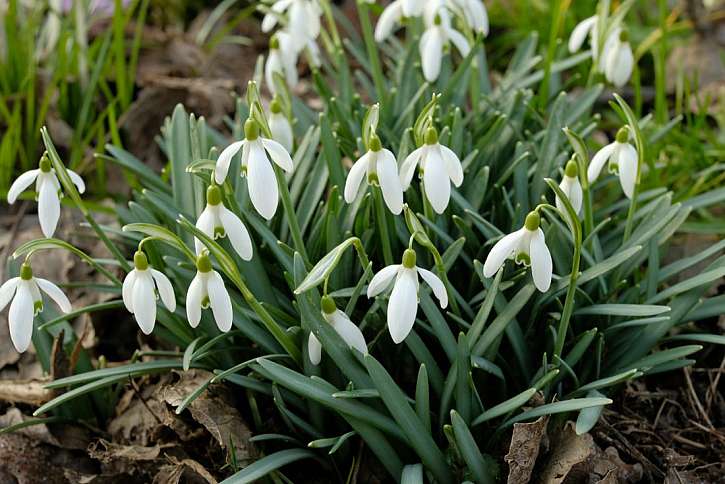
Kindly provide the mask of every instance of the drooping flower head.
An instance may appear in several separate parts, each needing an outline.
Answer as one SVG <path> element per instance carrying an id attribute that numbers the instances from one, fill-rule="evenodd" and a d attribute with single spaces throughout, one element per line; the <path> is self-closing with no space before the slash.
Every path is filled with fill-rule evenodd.
<path id="1" fill-rule="evenodd" d="M 445 47 L 451 43 L 455 46 L 462 56 L 466 56 L 470 52 L 470 47 L 464 35 L 453 28 L 449 14 L 447 10 L 441 6 L 436 9 L 431 9 L 432 13 L 425 16 L 426 20 L 426 29 L 421 38 L 419 46 L 422 66 L 425 79 L 429 82 L 434 82 L 439 76 Z"/>
<path id="2" fill-rule="evenodd" d="M 265 80 L 268 90 L 274 94 L 278 91 L 274 81 L 275 73 L 279 74 L 285 81 L 288 87 L 292 87 L 296 86 L 298 82 L 297 61 L 300 48 L 296 46 L 293 37 L 286 32 L 280 31 L 270 38 L 269 51 L 265 65 Z"/>
<path id="3" fill-rule="evenodd" d="M 501 268 L 507 259 L 512 259 L 518 264 L 530 267 L 535 286 L 542 292 L 546 292 L 549 288 L 551 283 L 553 267 L 551 255 L 545 241 L 544 234 L 540 227 L 540 216 L 535 210 L 527 215 L 524 226 L 519 230 L 503 237 L 493 246 L 486 259 L 483 270 L 485 277 L 490 278 Z"/>
<path id="4" fill-rule="evenodd" d="M 415 321 L 418 307 L 419 275 L 429 285 L 440 304 L 441 309 L 447 307 L 448 297 L 445 286 L 435 274 L 416 265 L 416 252 L 410 248 L 405 250 L 401 264 L 388 266 L 380 270 L 373 278 L 368 286 L 367 293 L 368 298 L 374 297 L 382 292 L 395 280 L 388 304 L 387 311 L 387 322 L 389 331 L 393 341 L 397 344 L 403 341 L 410 332 Z"/>
<path id="5" fill-rule="evenodd" d="M 352 203 L 357 196 L 361 183 L 365 177 L 368 184 L 375 184 L 380 186 L 386 204 L 391 212 L 396 215 L 401 213 L 403 206 L 403 191 L 398 173 L 397 162 L 392 152 L 383 148 L 378 136 L 373 134 L 370 139 L 368 151 L 353 164 L 346 181 L 344 192 L 344 196 L 347 203 Z"/>
<path id="6" fill-rule="evenodd" d="M 578 166 L 575 160 L 571 160 L 566 164 L 564 175 L 559 186 L 569 200 L 577 216 L 581 211 L 583 199 L 583 190 L 578 175 Z M 555 202 L 557 208 L 566 216 L 568 216 L 567 212 L 563 203 L 557 195 Z"/>
<path id="7" fill-rule="evenodd" d="M 282 145 L 273 140 L 261 137 L 258 123 L 252 119 L 248 119 L 244 125 L 245 139 L 233 143 L 223 150 L 217 161 L 214 175 L 217 183 L 222 184 L 227 176 L 232 158 L 241 150 L 241 175 L 247 177 L 247 185 L 251 201 L 254 207 L 261 216 L 268 220 L 274 216 L 278 205 L 279 193 L 275 173 L 271 163 L 273 162 L 287 172 L 293 171 L 293 163 L 289 154 Z"/>
<path id="8" fill-rule="evenodd" d="M 622 87 L 628 82 L 632 74 L 634 65 L 634 56 L 628 38 L 628 33 L 625 29 L 618 28 L 613 31 L 608 38 L 604 46 L 601 59 L 601 69 L 608 81 L 617 87 Z"/>
<path id="9" fill-rule="evenodd" d="M 210 307 L 215 321 L 220 331 L 227 332 L 231 329 L 233 318 L 233 311 L 230 297 L 220 274 L 214 270 L 208 254 L 203 252 L 197 259 L 197 273 L 188 288 L 186 299 L 186 308 L 188 321 L 193 328 L 197 327 L 201 319 L 201 311 Z"/>
<path id="10" fill-rule="evenodd" d="M 368 353 L 366 342 L 363 335 L 358 326 L 354 324 L 344 312 L 338 309 L 332 297 L 325 295 L 321 301 L 322 314 L 324 318 L 350 347 L 355 349 L 365 355 Z M 314 365 L 318 365 L 321 360 L 322 345 L 314 334 L 310 333 L 308 340 L 308 352 L 310 360 Z"/>
<path id="11" fill-rule="evenodd" d="M 625 126 L 618 131 L 614 142 L 607 145 L 600 149 L 594 156 L 589 165 L 587 174 L 589 183 L 593 183 L 598 178 L 605 163 L 608 165 L 609 172 L 619 176 L 621 186 L 626 196 L 632 199 L 637 178 L 638 164 L 638 155 L 636 149 L 629 142 L 629 128 Z"/>
<path id="12" fill-rule="evenodd" d="M 27 350 L 32 338 L 34 317 L 43 310 L 43 303 L 41 291 L 48 295 L 64 313 L 68 313 L 72 310 L 71 303 L 59 287 L 48 280 L 34 277 L 32 269 L 27 261 L 21 265 L 19 277 L 11 278 L 0 287 L 0 312 L 11 302 L 8 319 L 10 336 L 14 346 L 19 353 Z"/>
<path id="13" fill-rule="evenodd" d="M 123 282 L 122 291 L 123 302 L 129 312 L 133 314 L 142 332 L 148 335 L 153 331 L 155 325 L 157 309 L 157 297 L 161 300 L 168 310 L 172 312 L 176 310 L 176 301 L 172 285 L 168 278 L 161 272 L 151 267 L 145 254 L 141 251 L 137 251 L 134 256 L 134 269 L 128 273 Z"/>
<path id="14" fill-rule="evenodd" d="M 269 110 L 270 110 L 268 119 L 270 130 L 272 134 L 272 138 L 283 146 L 287 152 L 292 153 L 294 144 L 294 137 L 292 127 L 289 120 L 283 110 L 282 104 L 276 94 L 269 106 Z"/>
<path id="15" fill-rule="evenodd" d="M 204 233 L 213 239 L 228 237 L 232 246 L 242 259 L 246 261 L 251 260 L 253 251 L 251 238 L 246 227 L 236 214 L 224 206 L 222 202 L 222 193 L 219 185 L 210 185 L 207 190 L 207 205 L 197 220 L 196 227 Z M 200 255 L 205 249 L 203 243 L 195 236 L 195 246 L 196 254 Z"/>
<path id="16" fill-rule="evenodd" d="M 322 14 L 322 10 L 317 0 L 276 0 L 272 6 L 270 12 L 265 15 L 261 27 L 263 32 L 270 32 L 278 23 L 279 17 L 286 15 L 287 27 L 288 32 L 293 35 L 297 42 L 303 44 L 309 39 L 315 39 L 319 36 L 321 29 L 320 17 Z"/>
<path id="17" fill-rule="evenodd" d="M 9 204 L 13 204 L 19 195 L 35 182 L 38 204 L 38 216 L 42 232 L 46 238 L 52 237 L 56 229 L 60 215 L 60 198 L 62 194 L 61 187 L 50 159 L 44 154 L 39 163 L 39 168 L 25 172 L 19 176 L 11 186 L 8 192 L 7 199 Z M 68 176 L 81 194 L 85 191 L 85 184 L 80 176 L 74 171 L 67 169 Z"/>
<path id="18" fill-rule="evenodd" d="M 430 126 L 426 132 L 424 145 L 410 153 L 401 166 L 400 175 L 403 190 L 407 190 L 412 180 L 416 166 L 419 166 L 422 174 L 425 195 L 433 208 L 438 214 L 442 214 L 448 206 L 451 191 L 450 184 L 459 187 L 463 181 L 463 169 L 459 158 L 453 151 L 439 143 L 437 130 Z"/>

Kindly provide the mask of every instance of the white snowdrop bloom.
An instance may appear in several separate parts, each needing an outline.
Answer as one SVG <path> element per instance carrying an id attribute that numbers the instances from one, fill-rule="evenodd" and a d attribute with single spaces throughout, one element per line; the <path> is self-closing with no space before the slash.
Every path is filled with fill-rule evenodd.
<path id="1" fill-rule="evenodd" d="M 608 39 L 603 50 L 601 60 L 601 68 L 607 80 L 617 87 L 622 87 L 628 82 L 632 74 L 634 65 L 634 56 L 628 38 L 627 30 L 615 29 Z"/>
<path id="2" fill-rule="evenodd" d="M 416 266 L 416 254 L 414 250 L 408 248 L 404 253 L 401 264 L 388 266 L 380 270 L 372 279 L 367 290 L 367 297 L 371 298 L 383 292 L 395 278 L 393 287 L 388 304 L 387 313 L 387 322 L 389 331 L 393 341 L 397 344 L 403 341 L 412 329 L 416 316 L 418 307 L 419 275 L 429 285 L 439 302 L 441 309 L 448 306 L 448 296 L 444 284 L 434 273 Z"/>
<path id="3" fill-rule="evenodd" d="M 13 204 L 17 199 L 19 195 L 35 182 L 38 204 L 38 216 L 42 232 L 46 238 L 52 237 L 56 229 L 60 215 L 60 197 L 62 196 L 61 187 L 51 163 L 45 154 L 40 160 L 38 169 L 28 171 L 20 175 L 11 186 L 8 192 L 7 199 L 8 203 Z M 85 192 L 85 184 L 80 176 L 74 171 L 67 169 L 68 175 L 81 194 Z"/>
<path id="4" fill-rule="evenodd" d="M 607 163 L 609 172 L 619 176 L 621 186 L 626 196 L 631 199 L 633 195 L 637 178 L 638 162 L 638 155 L 636 149 L 628 142 L 629 134 L 629 129 L 625 126 L 618 131 L 614 142 L 607 145 L 600 149 L 594 156 L 589 165 L 587 174 L 589 182 L 592 183 L 598 178 L 605 163 Z"/>
<path id="5" fill-rule="evenodd" d="M 41 290 L 53 300 L 64 313 L 68 313 L 72 310 L 71 303 L 59 287 L 48 280 L 34 277 L 30 266 L 27 262 L 21 265 L 19 277 L 11 278 L 0 287 L 0 312 L 10 303 L 9 315 L 8 317 L 10 337 L 16 350 L 21 353 L 27 350 L 32 338 L 34 317 L 43 309 Z"/>
<path id="6" fill-rule="evenodd" d="M 353 323 L 345 313 L 337 308 L 332 297 L 328 296 L 323 296 L 321 303 L 323 317 L 335 330 L 338 334 L 350 347 L 355 349 L 365 355 L 368 354 L 367 345 L 361 330 Z M 308 340 L 308 352 L 310 360 L 314 365 L 318 365 L 321 360 L 321 355 L 322 347 L 321 343 L 313 333 L 310 333 Z"/>
<path id="7" fill-rule="evenodd" d="M 292 153 L 294 144 L 294 139 L 292 127 L 287 117 L 283 112 L 281 104 L 277 98 L 275 97 L 270 104 L 270 112 L 268 118 L 269 125 L 273 139 L 283 146 L 288 153 Z"/>
<path id="8" fill-rule="evenodd" d="M 297 61 L 299 52 L 303 46 L 296 45 L 294 40 L 291 35 L 284 31 L 277 32 L 270 40 L 269 51 L 265 65 L 265 80 L 268 89 L 272 94 L 276 93 L 276 87 L 274 81 L 274 74 L 277 73 L 284 79 L 289 87 L 293 87 L 297 85 L 298 81 Z"/>
<path id="9" fill-rule="evenodd" d="M 597 30 L 598 16 L 594 15 L 579 22 L 575 27 L 570 36 L 568 43 L 568 48 L 570 53 L 574 53 L 580 50 L 583 45 L 588 35 L 589 36 L 594 58 L 597 59 L 596 51 L 597 45 Z"/>
<path id="10" fill-rule="evenodd" d="M 385 202 L 390 211 L 396 215 L 401 213 L 403 206 L 403 191 L 398 173 L 398 167 L 395 157 L 391 151 L 383 148 L 377 135 L 372 135 L 367 152 L 353 164 L 346 181 L 344 192 L 344 196 L 347 203 L 351 203 L 355 200 L 364 176 L 369 184 L 376 184 L 380 186 Z"/>
<path id="11" fill-rule="evenodd" d="M 462 56 L 466 56 L 470 50 L 470 46 L 464 35 L 459 32 L 452 27 L 448 11 L 444 8 L 440 7 L 435 9 L 429 21 L 426 21 L 426 29 L 421 38 L 419 45 L 422 66 L 425 79 L 429 82 L 434 82 L 439 76 L 443 57 L 444 47 L 451 43 L 455 46 Z"/>
<path id="12" fill-rule="evenodd" d="M 286 28 L 294 37 L 299 42 L 303 42 L 307 39 L 315 39 L 319 36 L 321 29 L 321 24 L 320 17 L 322 14 L 322 10 L 317 0 L 277 0 L 271 7 L 271 11 L 264 16 L 261 27 L 263 32 L 270 32 L 278 23 L 279 17 L 286 14 L 287 22 Z"/>
<path id="13" fill-rule="evenodd" d="M 197 327 L 201 319 L 201 311 L 210 307 L 215 321 L 220 331 L 227 332 L 232 328 L 233 314 L 231 300 L 220 274 L 213 270 L 211 260 L 206 252 L 197 258 L 197 273 L 189 285 L 186 297 L 186 309 L 188 321 L 193 328 Z"/>
<path id="14" fill-rule="evenodd" d="M 500 269 L 507 259 L 513 259 L 516 263 L 530 267 L 535 286 L 542 292 L 546 292 L 549 288 L 551 283 L 553 266 L 550 252 L 546 244 L 543 232 L 540 228 L 540 217 L 537 212 L 533 211 L 527 215 L 524 226 L 519 230 L 503 237 L 491 249 L 484 264 L 484 276 L 490 278 Z"/>
<path id="15" fill-rule="evenodd" d="M 453 11 L 459 11 L 461 16 L 472 29 L 483 34 L 485 37 L 489 32 L 489 20 L 487 11 L 484 3 L 480 0 L 449 0 Z"/>
<path id="16" fill-rule="evenodd" d="M 559 186 L 567 197 L 575 212 L 578 215 L 581 211 L 583 199 L 583 190 L 578 175 L 578 166 L 574 160 L 571 160 L 566 164 L 564 176 Z M 555 202 L 557 208 L 566 216 L 569 216 L 563 203 L 557 194 Z"/>
<path id="17" fill-rule="evenodd" d="M 197 220 L 196 227 L 212 239 L 228 237 L 234 249 L 244 261 L 251 260 L 253 251 L 251 238 L 246 227 L 237 215 L 223 205 L 221 190 L 218 185 L 211 185 L 207 190 L 207 205 Z M 205 248 L 203 243 L 195 236 L 195 246 L 196 254 L 200 255 Z"/>
<path id="18" fill-rule="evenodd" d="M 380 16 L 376 25 L 374 36 L 377 42 L 381 42 L 391 35 L 404 18 L 416 17 L 420 17 L 423 13 L 427 0 L 395 0 L 386 7 Z"/>
<path id="19" fill-rule="evenodd" d="M 127 310 L 132 313 L 143 333 L 149 335 L 153 330 L 155 325 L 157 309 L 157 295 L 169 311 L 174 312 L 176 308 L 176 301 L 172 285 L 168 278 L 161 272 L 150 267 L 146 256 L 142 251 L 137 251 L 134 256 L 134 269 L 128 273 L 123 282 L 122 291 L 122 299 Z"/>
<path id="20" fill-rule="evenodd" d="M 419 165 L 423 180 L 425 195 L 430 202 L 433 208 L 438 214 L 442 214 L 448 206 L 451 190 L 450 185 L 451 181 L 458 188 L 463 182 L 463 169 L 459 158 L 453 151 L 438 143 L 438 135 L 435 128 L 429 127 L 425 135 L 425 144 L 411 153 L 401 165 L 400 175 L 403 191 L 409 187 L 417 165 Z"/>
<path id="21" fill-rule="evenodd" d="M 232 158 L 241 150 L 241 175 L 247 177 L 249 194 L 252 204 L 260 215 L 268 220 L 274 216 L 278 204 L 279 194 L 276 177 L 271 163 L 273 162 L 287 172 L 291 172 L 293 168 L 293 163 L 289 154 L 282 145 L 273 140 L 260 137 L 259 132 L 259 127 L 256 121 L 250 119 L 245 122 L 245 139 L 231 144 L 220 154 L 215 167 L 215 179 L 218 184 L 222 184 L 226 178 Z"/>

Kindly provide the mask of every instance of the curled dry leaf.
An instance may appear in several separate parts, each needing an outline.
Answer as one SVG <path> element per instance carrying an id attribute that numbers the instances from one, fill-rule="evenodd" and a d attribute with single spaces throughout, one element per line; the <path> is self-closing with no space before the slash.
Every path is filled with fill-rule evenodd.
<path id="1" fill-rule="evenodd" d="M 549 420 L 547 416 L 543 416 L 533 422 L 529 423 L 514 423 L 512 436 L 508 454 L 504 458 L 509 467 L 508 484 L 517 484 L 529 482 L 539 453 L 542 442 L 545 438 L 546 432 L 546 427 Z"/>
<path id="2" fill-rule="evenodd" d="M 552 451 L 549 457 L 548 462 L 541 476 L 541 482 L 548 484 L 558 484 L 564 481 L 567 476 L 575 465 L 585 461 L 592 455 L 595 449 L 595 445 L 593 439 L 590 434 L 586 433 L 581 435 L 577 435 L 575 429 L 575 424 L 572 422 L 567 422 L 563 429 L 559 432 L 556 439 L 552 441 Z"/>

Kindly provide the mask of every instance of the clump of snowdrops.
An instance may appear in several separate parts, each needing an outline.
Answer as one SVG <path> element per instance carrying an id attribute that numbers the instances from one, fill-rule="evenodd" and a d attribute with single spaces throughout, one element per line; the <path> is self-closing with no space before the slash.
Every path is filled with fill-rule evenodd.
<path id="1" fill-rule="evenodd" d="M 621 121 L 611 143 L 595 151 L 591 136 L 601 116 L 594 112 L 607 80 L 620 87 L 630 75 L 619 68 L 630 58 L 623 21 L 629 1 L 610 14 L 608 1 L 574 33 L 568 47 L 576 52 L 590 33 L 593 49 L 541 66 L 535 35 L 521 43 L 497 85 L 490 84 L 483 39 L 489 28 L 486 10 L 478 0 L 394 2 L 385 9 L 359 1 L 362 38 L 352 29 L 341 30 L 327 1 L 282 0 L 265 7 L 264 29 L 272 34 L 267 59 L 228 123 L 232 136 L 225 136 L 179 106 L 167 120 L 158 141 L 169 162 L 163 174 L 155 173 L 122 148 L 109 145 L 102 159 L 117 163 L 136 177 L 132 200 L 118 208 L 122 230 L 99 226 L 82 200 L 83 179 L 65 167 L 46 130 L 42 132 L 47 151 L 37 169 L 22 175 L 10 191 L 9 202 L 35 182 L 40 223 L 46 238 L 26 243 L 14 252 L 20 271 L 0 288 L 0 306 L 10 303 L 10 333 L 19 352 L 33 341 L 41 355 L 70 318 L 96 310 L 126 307 L 141 329 L 181 352 L 107 368 L 77 367 L 76 374 L 47 385 L 69 390 L 37 410 L 38 415 L 94 406 L 100 417 L 108 412 L 96 395 L 140 375 L 194 368 L 209 370 L 211 377 L 179 405 L 180 413 L 211 384 L 225 381 L 242 389 L 256 442 L 267 456 L 236 473 L 229 482 L 248 482 L 299 459 L 317 459 L 315 472 L 333 479 L 375 458 L 394 481 L 493 482 L 500 469 L 491 454 L 509 426 L 547 414 L 576 421 L 577 433 L 590 430 L 623 381 L 690 365 L 700 342 L 718 342 L 717 337 L 697 331 L 697 322 L 723 311 L 721 299 L 704 297 L 709 286 L 725 273 L 725 257 L 721 256 L 695 277 L 679 277 L 685 270 L 723 250 L 722 242 L 688 259 L 663 262 L 670 240 L 693 209 L 706 210 L 718 197 L 710 193 L 676 204 L 666 186 L 641 191 L 642 180 L 653 170 L 651 145 L 672 127 L 637 118 L 625 100 L 615 93 L 609 106 Z M 42 259 L 51 250 L 70 250 L 107 278 L 109 284 L 92 286 L 113 296 L 110 301 L 88 307 L 72 307 L 62 290 L 42 277 Z M 97 259 L 53 237 L 64 193 L 111 252 L 113 260 Z M 534 88 L 593 58 L 588 85 L 553 93 L 540 110 Z M 298 64 L 305 55 L 312 69 L 311 80 L 324 108 L 317 113 L 294 95 Z M 399 25 L 406 27 L 405 41 L 391 35 Z M 267 108 L 258 86 L 262 79 L 269 94 Z M 62 310 L 44 304 L 41 290 Z M 370 11 L 382 14 L 374 31 Z M 73 332 L 66 331 L 66 347 L 74 345 Z M 541 405 L 527 404 L 538 393 Z"/>

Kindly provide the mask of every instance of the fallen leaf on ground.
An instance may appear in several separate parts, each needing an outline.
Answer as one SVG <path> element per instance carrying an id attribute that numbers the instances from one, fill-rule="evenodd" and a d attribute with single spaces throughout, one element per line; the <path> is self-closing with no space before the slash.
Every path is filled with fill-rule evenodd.
<path id="1" fill-rule="evenodd" d="M 574 422 L 568 422 L 552 442 L 552 451 L 549 457 L 548 462 L 541 476 L 541 482 L 548 484 L 558 484 L 564 481 L 564 480 L 575 465 L 585 461 L 594 451 L 594 444 L 593 439 L 590 434 L 586 433 L 581 435 L 577 435 Z"/>
<path id="2" fill-rule="evenodd" d="M 509 466 L 508 484 L 519 484 L 529 482 L 540 451 L 541 443 L 545 436 L 548 420 L 548 416 L 542 416 L 536 421 L 529 423 L 514 423 L 512 436 L 508 454 L 503 458 Z"/>

